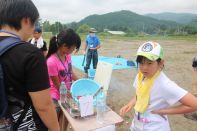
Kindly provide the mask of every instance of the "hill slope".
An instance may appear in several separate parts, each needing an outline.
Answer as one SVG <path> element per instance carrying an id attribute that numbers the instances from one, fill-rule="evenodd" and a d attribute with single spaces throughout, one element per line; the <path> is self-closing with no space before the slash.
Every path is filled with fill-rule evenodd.
<path id="1" fill-rule="evenodd" d="M 119 30 L 126 31 L 131 30 L 136 32 L 140 32 L 140 31 L 149 33 L 153 33 L 158 30 L 163 30 L 167 29 L 176 28 L 177 26 L 181 26 L 181 25 L 174 22 L 159 20 L 152 18 L 151 18 L 147 16 L 139 15 L 130 11 L 129 11 L 121 10 L 123 11 L 114 12 L 101 15 L 91 15 L 85 18 L 78 23 L 79 24 L 87 24 L 100 30 L 102 30 L 106 28 L 108 29 L 115 30 Z"/>
<path id="2" fill-rule="evenodd" d="M 144 15 L 146 16 L 160 20 L 165 20 L 172 21 L 182 24 L 189 24 L 193 22 L 197 19 L 197 14 L 185 13 L 171 13 L 165 12 L 167 13 L 152 14 L 148 14 Z"/>

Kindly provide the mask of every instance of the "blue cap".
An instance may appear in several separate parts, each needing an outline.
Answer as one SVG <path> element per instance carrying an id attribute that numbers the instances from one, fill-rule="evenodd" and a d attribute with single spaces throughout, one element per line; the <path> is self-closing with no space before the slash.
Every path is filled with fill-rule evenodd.
<path id="1" fill-rule="evenodd" d="M 41 27 L 37 27 L 34 29 L 34 33 L 35 32 L 41 33 L 42 31 Z"/>

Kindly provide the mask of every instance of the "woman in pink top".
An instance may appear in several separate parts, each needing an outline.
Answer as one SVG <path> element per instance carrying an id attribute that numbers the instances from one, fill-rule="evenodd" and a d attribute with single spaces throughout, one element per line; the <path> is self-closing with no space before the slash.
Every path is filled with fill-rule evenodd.
<path id="1" fill-rule="evenodd" d="M 70 55 L 74 50 L 78 51 L 80 47 L 81 43 L 81 40 L 78 34 L 77 34 L 71 29 L 67 29 L 62 31 L 56 36 L 58 37 L 52 37 L 50 41 L 49 50 L 47 56 L 47 63 L 49 76 L 50 82 L 50 88 L 51 96 L 55 105 L 58 117 L 59 119 L 61 115 L 62 117 L 62 113 L 60 108 L 58 104 L 58 99 L 59 101 L 60 97 L 59 89 L 61 81 L 63 81 L 65 82 L 68 89 L 69 91 L 70 89 L 70 88 L 72 80 L 76 80 L 78 79 L 72 70 L 71 59 L 71 55 Z"/>

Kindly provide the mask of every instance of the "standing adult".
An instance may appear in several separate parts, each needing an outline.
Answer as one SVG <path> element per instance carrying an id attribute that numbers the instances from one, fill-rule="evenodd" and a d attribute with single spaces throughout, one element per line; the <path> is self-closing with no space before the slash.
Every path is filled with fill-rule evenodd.
<path id="1" fill-rule="evenodd" d="M 1 63 L 3 70 L 5 82 L 6 94 L 8 98 L 8 105 L 7 112 L 5 116 L 0 118 L 0 131 L 11 131 L 15 130 L 28 131 L 60 131 L 59 127 L 56 113 L 50 96 L 48 75 L 46 61 L 40 50 L 27 42 L 30 37 L 33 33 L 35 26 L 36 21 L 38 20 L 39 14 L 37 9 L 31 0 L 0 0 L 0 28 L 1 26 L 0 35 L 0 40 L 2 43 L 9 39 L 17 39 L 21 41 L 21 44 L 15 46 L 7 51 L 1 58 Z M 12 129 L 12 125 L 13 126 L 23 113 L 24 116 L 21 122 L 17 128 Z M 24 108 L 27 109 L 26 113 L 24 114 Z"/>
<path id="2" fill-rule="evenodd" d="M 38 48 L 43 52 L 44 56 L 48 55 L 47 54 L 47 45 L 46 40 L 45 42 L 42 36 L 42 31 L 41 27 L 36 27 L 33 34 L 33 37 L 29 42 L 34 45 L 34 46 Z"/>
<path id="3" fill-rule="evenodd" d="M 93 69 L 96 69 L 98 61 L 98 54 L 97 50 L 101 47 L 99 38 L 97 37 L 95 33 L 97 32 L 95 28 L 90 28 L 89 33 L 86 38 L 86 43 L 85 45 L 84 54 L 87 53 L 86 58 L 86 66 L 84 68 L 85 73 L 87 73 L 89 68 L 90 68 L 91 60 L 93 60 Z"/>

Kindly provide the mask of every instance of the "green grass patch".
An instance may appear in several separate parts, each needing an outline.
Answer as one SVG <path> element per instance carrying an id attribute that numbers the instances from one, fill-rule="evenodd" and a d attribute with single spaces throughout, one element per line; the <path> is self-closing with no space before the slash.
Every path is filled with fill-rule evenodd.
<path id="1" fill-rule="evenodd" d="M 172 40 L 177 41 L 181 40 L 188 41 L 197 41 L 197 35 L 193 35 L 173 36 L 165 35 L 167 36 L 153 35 L 147 35 L 141 36 L 143 35 L 129 36 L 113 35 L 106 33 L 97 33 L 96 35 L 102 40 L 100 41 L 111 40 L 125 41 L 140 40 L 146 41 L 151 40 Z M 52 36 L 52 32 L 43 32 L 43 38 L 47 41 L 49 41 Z M 84 34 L 79 34 L 81 38 L 82 41 L 85 41 L 87 34 L 83 33 Z"/>
<path id="2" fill-rule="evenodd" d="M 102 40 L 111 40 L 109 39 L 116 40 L 130 41 L 135 40 L 145 40 L 143 41 L 148 40 L 180 40 L 193 41 L 197 41 L 197 35 L 193 35 L 177 36 L 167 36 L 153 35 L 137 36 L 129 36 L 113 35 L 101 33 L 97 33 L 99 34 L 95 34 Z M 84 41 L 87 35 L 88 34 L 80 34 L 81 39 Z"/>

